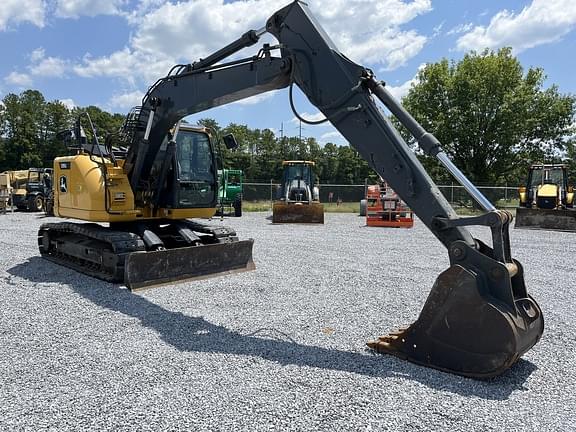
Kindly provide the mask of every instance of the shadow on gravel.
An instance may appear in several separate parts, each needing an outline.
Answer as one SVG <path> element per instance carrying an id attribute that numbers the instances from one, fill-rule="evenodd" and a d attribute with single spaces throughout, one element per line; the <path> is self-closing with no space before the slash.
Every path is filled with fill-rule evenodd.
<path id="1" fill-rule="evenodd" d="M 258 357 L 284 365 L 307 366 L 330 370 L 349 372 L 379 378 L 395 377 L 419 382 L 431 388 L 467 396 L 471 395 L 485 399 L 506 400 L 513 391 L 528 390 L 523 386 L 526 380 L 537 367 L 531 362 L 521 359 L 510 369 L 499 377 L 488 380 L 478 381 L 445 373 L 399 360 L 394 357 L 370 352 L 358 353 L 299 344 L 278 330 L 270 329 L 259 329 L 249 334 L 243 334 L 211 323 L 200 317 L 193 317 L 167 310 L 143 297 L 117 285 L 113 285 L 82 275 L 49 262 L 39 257 L 33 257 L 28 261 L 6 270 L 12 275 L 23 278 L 35 283 L 47 283 L 54 282 L 68 284 L 75 292 L 99 306 L 140 320 L 142 325 L 156 331 L 165 342 L 182 351 L 208 352 L 251 356 Z"/>

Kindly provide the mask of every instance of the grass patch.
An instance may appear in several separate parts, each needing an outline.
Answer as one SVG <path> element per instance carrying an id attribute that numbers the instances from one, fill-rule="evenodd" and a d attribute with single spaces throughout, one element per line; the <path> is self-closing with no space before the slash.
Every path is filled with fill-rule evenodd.
<path id="1" fill-rule="evenodd" d="M 339 205 L 335 203 L 323 203 L 325 213 L 354 213 L 359 214 L 359 202 L 346 202 Z M 270 201 L 244 201 L 242 204 L 243 211 L 250 212 L 255 212 L 272 211 L 272 206 Z M 454 207 L 457 214 L 463 216 L 476 216 L 485 213 L 483 210 L 475 209 L 471 207 Z M 496 207 L 499 208 L 506 209 L 515 213 L 515 209 L 514 202 L 501 200 L 503 202 L 496 202 Z"/>
<path id="2" fill-rule="evenodd" d="M 243 201 L 242 204 L 242 210 L 248 212 L 254 212 L 271 211 L 272 209 L 270 201 Z"/>
<path id="3" fill-rule="evenodd" d="M 359 213 L 359 202 L 351 202 L 349 203 L 341 203 L 339 206 L 335 203 L 322 203 L 324 206 L 324 213 Z M 270 211 L 272 210 L 272 206 L 270 201 L 243 201 L 242 206 L 242 210 L 248 212 L 255 212 Z"/>

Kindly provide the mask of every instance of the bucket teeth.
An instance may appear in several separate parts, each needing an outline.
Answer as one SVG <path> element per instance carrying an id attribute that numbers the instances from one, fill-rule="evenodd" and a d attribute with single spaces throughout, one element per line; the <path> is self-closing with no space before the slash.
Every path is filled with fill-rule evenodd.
<path id="1" fill-rule="evenodd" d="M 402 327 L 398 329 L 389 333 L 388 335 L 380 337 L 382 338 L 380 339 L 385 338 L 392 336 L 399 336 L 403 335 L 407 331 L 408 327 Z"/>
<path id="2" fill-rule="evenodd" d="M 401 344 L 405 342 L 404 336 L 407 328 L 401 328 L 386 335 L 378 337 L 378 340 L 374 341 L 368 341 L 367 346 L 379 352 L 389 352 L 394 350 L 394 344 Z"/>
<path id="3" fill-rule="evenodd" d="M 375 350 L 376 351 L 380 352 L 379 348 L 381 344 L 384 344 L 389 345 L 385 342 L 381 341 L 370 341 L 366 343 L 368 347 Z"/>

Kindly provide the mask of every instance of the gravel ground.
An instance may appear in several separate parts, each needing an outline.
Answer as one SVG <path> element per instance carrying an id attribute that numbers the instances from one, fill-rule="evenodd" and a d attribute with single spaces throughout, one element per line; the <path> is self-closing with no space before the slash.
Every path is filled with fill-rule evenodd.
<path id="1" fill-rule="evenodd" d="M 254 237 L 257 271 L 203 281 L 187 282 L 133 294 L 122 287 L 104 283 L 39 258 L 35 236 L 39 224 L 52 219 L 26 213 L 0 215 L 0 430 L 191 430 L 196 431 L 323 430 L 446 430 L 457 431 L 484 430 L 574 430 L 576 375 L 576 319 L 574 306 L 576 234 L 537 231 L 511 230 L 514 256 L 524 264 L 527 287 L 544 311 L 546 330 L 543 339 L 503 376 L 489 381 L 476 381 L 421 367 L 384 355 L 376 355 L 365 348 L 365 341 L 415 320 L 437 275 L 449 265 L 444 249 L 419 221 L 412 230 L 392 230 L 363 227 L 363 219 L 351 214 L 327 214 L 325 226 L 271 225 L 266 213 L 247 213 L 241 218 L 213 222 L 235 227 L 242 238 Z M 486 240 L 485 230 L 475 233 Z"/>

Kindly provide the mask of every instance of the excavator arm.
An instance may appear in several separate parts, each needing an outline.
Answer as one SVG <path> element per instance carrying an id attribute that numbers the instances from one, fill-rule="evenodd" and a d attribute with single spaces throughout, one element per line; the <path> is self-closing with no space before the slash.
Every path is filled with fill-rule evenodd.
<path id="1" fill-rule="evenodd" d="M 439 141 L 419 125 L 390 94 L 370 70 L 349 60 L 337 48 L 314 18 L 305 4 L 297 0 L 275 13 L 261 30 L 248 32 L 241 38 L 206 59 L 191 65 L 183 65 L 153 86 L 145 97 L 139 121 L 143 125 L 135 136 L 125 165 L 135 192 L 144 191 L 150 181 L 152 167 L 160 152 L 160 143 L 169 139 L 170 128 L 184 116 L 264 92 L 290 86 L 290 105 L 298 117 L 292 98 L 292 88 L 295 84 L 369 163 L 390 185 L 448 250 L 451 266 L 438 277 L 418 319 L 408 327 L 369 343 L 369 347 L 424 365 L 471 377 L 489 377 L 502 373 L 537 342 L 543 333 L 542 311 L 525 289 L 522 266 L 511 256 L 508 231 L 512 216 L 507 212 L 496 210 L 451 162 L 442 150 Z M 482 216 L 459 218 L 410 149 L 376 103 L 377 98 L 412 134 L 426 153 L 439 159 L 486 211 Z M 272 47 L 265 45 L 256 57 L 224 63 L 218 63 L 244 47 L 254 44 L 264 31 L 274 35 L 280 44 Z M 493 234 L 491 247 L 472 237 L 466 226 L 488 226 Z M 275 49 L 280 51 L 280 57 L 270 55 Z"/>

